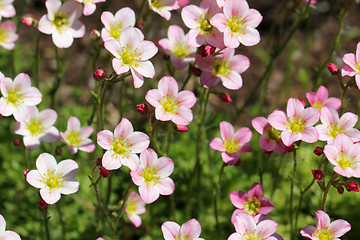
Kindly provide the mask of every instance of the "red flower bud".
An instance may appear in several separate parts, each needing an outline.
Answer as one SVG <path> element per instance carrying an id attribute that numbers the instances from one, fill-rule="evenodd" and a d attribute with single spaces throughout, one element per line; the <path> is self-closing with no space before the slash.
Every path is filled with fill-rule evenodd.
<path id="1" fill-rule="evenodd" d="M 323 154 L 323 148 L 321 147 L 316 147 L 314 151 L 313 151 L 315 155 L 320 156 Z"/>
<path id="2" fill-rule="evenodd" d="M 286 146 L 287 153 L 288 152 L 292 152 L 294 150 L 294 146 L 292 145 L 288 146 Z"/>
<path id="3" fill-rule="evenodd" d="M 176 125 L 176 130 L 179 132 L 187 132 L 188 130 L 187 126 L 183 125 Z"/>
<path id="4" fill-rule="evenodd" d="M 338 73 L 338 69 L 336 65 L 333 63 L 331 63 L 327 65 L 327 67 L 331 74 L 336 75 Z"/>
<path id="5" fill-rule="evenodd" d="M 110 171 L 106 169 L 103 167 L 101 167 L 100 170 L 100 175 L 104 178 L 108 177 L 108 176 L 110 172 Z"/>
<path id="6" fill-rule="evenodd" d="M 101 37 L 101 35 L 99 31 L 95 29 L 93 29 L 90 34 L 90 37 L 92 41 L 96 41 L 100 39 Z"/>
<path id="7" fill-rule="evenodd" d="M 232 102 L 232 100 L 229 95 L 225 92 L 222 92 L 220 95 L 220 97 L 223 102 L 230 103 Z"/>
<path id="8" fill-rule="evenodd" d="M 305 108 L 306 103 L 304 99 L 300 99 L 300 101 L 303 105 Z"/>
<path id="9" fill-rule="evenodd" d="M 103 69 L 99 68 L 93 75 L 93 76 L 96 81 L 100 81 L 102 79 L 106 76 L 106 73 Z"/>
<path id="10" fill-rule="evenodd" d="M 96 166 L 102 166 L 102 157 L 98 157 L 100 158 L 97 158 Z"/>
<path id="11" fill-rule="evenodd" d="M 147 105 L 143 104 L 138 104 L 140 105 L 136 105 L 137 109 L 138 112 L 142 114 L 145 114 L 147 111 L 148 110 Z"/>
<path id="12" fill-rule="evenodd" d="M 20 146 L 20 139 L 17 138 L 13 140 L 14 147 L 15 146 Z"/>
<path id="13" fill-rule="evenodd" d="M 271 155 L 273 152 L 274 151 L 265 151 L 266 154 Z"/>
<path id="14" fill-rule="evenodd" d="M 316 170 L 312 169 L 314 170 L 311 170 L 314 177 L 314 179 L 319 180 L 323 179 L 324 176 L 322 170 L 320 169 Z"/>
<path id="15" fill-rule="evenodd" d="M 344 189 L 341 185 L 340 187 L 337 187 L 338 194 L 340 194 L 340 195 L 344 193 Z"/>
<path id="16" fill-rule="evenodd" d="M 202 45 L 199 49 L 199 55 L 203 57 L 206 57 L 212 55 L 215 51 L 215 49 L 217 49 L 209 44 L 205 44 L 207 45 Z"/>
<path id="17" fill-rule="evenodd" d="M 38 207 L 41 209 L 45 209 L 46 208 L 48 204 L 43 200 L 40 200 L 38 203 Z"/>
<path id="18" fill-rule="evenodd" d="M 140 17 L 138 21 L 137 20 L 137 25 L 142 31 L 144 28 L 144 24 L 143 26 L 144 21 L 143 17 Z"/>
<path id="19" fill-rule="evenodd" d="M 33 18 L 28 16 L 22 18 L 22 23 L 28 26 L 31 26 L 33 23 Z"/>
<path id="20" fill-rule="evenodd" d="M 192 66 L 191 65 L 190 70 L 193 74 L 193 75 L 198 76 L 200 76 L 202 72 L 199 68 Z"/>
<path id="21" fill-rule="evenodd" d="M 23 171 L 23 175 L 25 176 L 25 179 L 27 175 L 30 171 L 31 170 L 27 169 Z"/>
<path id="22" fill-rule="evenodd" d="M 57 156 L 61 156 L 62 152 L 61 148 L 56 148 L 55 153 Z"/>
<path id="23" fill-rule="evenodd" d="M 348 181 L 350 182 L 346 182 L 345 186 L 347 191 L 350 191 L 359 192 L 358 183 L 354 181 Z"/>

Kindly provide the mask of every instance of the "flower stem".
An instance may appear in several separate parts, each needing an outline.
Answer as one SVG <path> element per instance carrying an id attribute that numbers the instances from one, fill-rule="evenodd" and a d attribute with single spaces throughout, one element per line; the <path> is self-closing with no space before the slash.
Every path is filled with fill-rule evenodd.
<path id="1" fill-rule="evenodd" d="M 265 158 L 265 162 L 263 164 L 263 168 L 259 167 L 259 172 L 260 184 L 263 185 L 263 175 L 268 165 L 269 160 L 270 156 L 269 154 L 266 154 Z"/>
<path id="2" fill-rule="evenodd" d="M 56 95 L 57 92 L 61 84 L 62 78 L 63 78 L 64 70 L 63 62 L 59 55 L 59 50 L 56 46 L 55 49 L 55 51 L 57 68 L 57 72 L 56 81 L 51 90 L 50 89 L 51 103 L 50 105 L 52 109 L 55 109 Z"/>
<path id="3" fill-rule="evenodd" d="M 99 117 L 99 121 L 100 129 L 104 129 L 104 109 L 103 111 L 104 105 L 105 95 L 109 82 L 108 80 L 103 80 L 103 84 L 101 90 L 100 102 Z"/>
<path id="4" fill-rule="evenodd" d="M 57 212 L 58 212 L 59 218 L 61 225 L 62 239 L 65 240 L 66 240 L 66 226 L 63 218 L 63 214 L 60 207 L 59 203 L 55 204 Z"/>
<path id="5" fill-rule="evenodd" d="M 290 201 L 289 206 L 290 204 L 289 214 L 290 224 L 291 232 L 290 230 L 291 240 L 295 239 L 294 233 L 295 234 L 294 230 L 293 219 L 293 205 L 294 191 L 294 187 L 296 175 L 297 161 L 296 151 L 294 148 L 293 154 L 293 158 L 294 162 L 293 171 L 291 178 L 290 191 Z"/>
<path id="6" fill-rule="evenodd" d="M 115 240 L 117 232 L 117 227 L 121 218 L 121 217 L 123 213 L 124 212 L 128 197 L 129 197 L 130 191 L 133 185 L 132 181 L 131 181 L 128 186 L 126 190 L 125 191 L 122 203 L 117 217 L 114 225 L 113 226 L 113 236 Z"/>
<path id="7" fill-rule="evenodd" d="M 44 228 L 45 230 L 46 240 L 50 240 L 51 239 L 50 234 L 48 223 L 49 222 L 49 218 L 47 212 L 48 214 L 48 206 L 44 207 L 46 208 L 40 209 L 40 211 L 43 217 Z"/>
<path id="8" fill-rule="evenodd" d="M 302 203 L 304 194 L 309 190 L 314 183 L 315 182 L 314 177 L 312 181 L 304 190 L 302 190 L 300 191 L 300 195 L 299 199 L 298 206 L 296 213 L 295 220 L 295 224 L 294 228 L 296 232 L 297 231 L 298 221 L 298 219 Z"/>
<path id="9" fill-rule="evenodd" d="M 332 175 L 328 183 L 325 188 L 323 195 L 321 206 L 322 211 L 326 212 L 326 202 L 329 190 L 333 182 L 338 175 L 334 170 L 332 174 Z"/>
<path id="10" fill-rule="evenodd" d="M 217 231 L 221 231 L 218 219 L 218 210 L 217 201 L 219 194 L 220 190 L 221 180 L 223 175 L 224 169 L 228 164 L 224 163 L 223 163 L 221 168 L 220 171 L 219 177 L 218 181 L 216 185 L 216 189 L 214 199 L 214 212 L 216 223 L 216 227 Z"/>
<path id="11" fill-rule="evenodd" d="M 36 31 L 37 33 L 36 32 L 35 49 L 35 57 L 34 55 L 35 61 L 35 85 L 38 89 L 39 87 L 39 78 L 40 78 L 39 74 L 39 70 L 40 54 L 39 49 L 40 35 L 40 31 Z"/>

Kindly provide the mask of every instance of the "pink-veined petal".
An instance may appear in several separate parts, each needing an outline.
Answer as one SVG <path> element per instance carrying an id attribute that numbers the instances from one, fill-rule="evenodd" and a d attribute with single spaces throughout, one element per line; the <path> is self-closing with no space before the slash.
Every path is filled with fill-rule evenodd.
<path id="1" fill-rule="evenodd" d="M 110 150 L 112 146 L 111 143 L 111 142 L 114 138 L 113 133 L 111 131 L 107 130 L 103 130 L 97 134 L 97 142 L 99 146 L 106 150 Z"/>
<path id="2" fill-rule="evenodd" d="M 48 153 L 44 153 L 40 154 L 36 161 L 36 166 L 40 174 L 43 175 L 47 174 L 49 171 L 53 171 L 56 170 L 57 166 L 57 163 L 55 157 Z"/>
<path id="3" fill-rule="evenodd" d="M 26 179 L 28 183 L 34 187 L 39 188 L 44 188 L 45 186 L 44 181 L 43 183 L 44 178 L 43 177 L 39 172 L 38 170 L 32 170 L 26 175 Z"/>
<path id="4" fill-rule="evenodd" d="M 180 226 L 176 222 L 168 221 L 166 222 L 164 222 L 161 227 L 164 239 L 167 240 L 175 240 L 175 236 L 178 236 L 180 233 Z"/>
<path id="5" fill-rule="evenodd" d="M 43 188 L 41 189 L 40 190 L 40 194 L 43 200 L 48 204 L 53 204 L 57 202 L 60 198 L 61 196 L 60 192 L 52 190 L 51 192 L 48 188 Z"/>
<path id="6" fill-rule="evenodd" d="M 146 204 L 149 204 L 155 201 L 159 198 L 159 189 L 155 186 L 148 185 L 144 184 L 139 187 L 139 192 L 141 197 Z"/>
<path id="7" fill-rule="evenodd" d="M 223 152 L 226 151 L 224 147 L 223 146 L 224 143 L 223 142 L 220 138 L 216 137 L 218 138 L 215 138 L 211 141 L 209 145 L 210 147 L 211 148 L 215 150 Z"/>
<path id="8" fill-rule="evenodd" d="M 159 179 L 156 185 L 160 194 L 163 195 L 171 195 L 174 191 L 175 187 L 174 183 L 172 179 L 168 177 Z"/>
<path id="9" fill-rule="evenodd" d="M 114 170 L 118 169 L 122 166 L 120 158 L 115 156 L 113 151 L 111 150 L 107 150 L 109 151 L 106 151 L 102 158 L 102 166 L 108 170 Z"/>
<path id="10" fill-rule="evenodd" d="M 193 119 L 193 115 L 191 109 L 190 109 L 186 107 L 181 106 L 178 108 L 178 112 L 172 115 L 170 120 L 176 124 L 179 125 L 187 125 L 191 123 Z"/>
<path id="11" fill-rule="evenodd" d="M 201 226 L 199 222 L 195 219 L 192 219 L 182 225 L 180 231 L 183 235 L 183 236 L 187 236 L 191 239 L 196 239 L 200 236 L 201 232 Z"/>

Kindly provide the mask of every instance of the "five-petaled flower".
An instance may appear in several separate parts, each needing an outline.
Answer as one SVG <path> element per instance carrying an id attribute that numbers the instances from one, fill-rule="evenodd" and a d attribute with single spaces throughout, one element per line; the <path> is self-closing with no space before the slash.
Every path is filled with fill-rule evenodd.
<path id="1" fill-rule="evenodd" d="M 326 87 L 322 86 L 320 86 L 315 94 L 315 92 L 308 92 L 306 93 L 306 97 L 312 107 L 314 107 L 320 110 L 323 108 L 321 107 L 326 107 L 331 108 L 337 111 L 340 109 L 341 105 L 341 101 L 339 98 L 331 97 L 329 99 L 328 95 L 328 91 Z"/>
<path id="2" fill-rule="evenodd" d="M 56 142 L 59 138 L 59 132 L 57 128 L 53 126 L 57 118 L 57 114 L 55 110 L 49 109 L 42 110 L 40 113 L 36 106 L 31 106 L 27 108 L 28 110 L 28 114 L 25 121 L 15 123 L 13 129 L 15 133 L 24 136 L 23 139 L 24 144 L 27 149 L 32 150 L 37 149 L 40 145 L 40 141 L 49 142 Z"/>
<path id="3" fill-rule="evenodd" d="M 171 121 L 178 125 L 186 125 L 190 124 L 193 119 L 193 115 L 191 109 L 196 103 L 196 98 L 193 92 L 186 90 L 178 92 L 178 85 L 176 81 L 173 77 L 169 76 L 165 76 L 159 80 L 158 89 L 152 89 L 147 92 L 145 99 L 155 108 L 155 115 L 156 119 L 163 121 Z"/>
<path id="4" fill-rule="evenodd" d="M 360 89 L 360 41 L 357 45 L 356 51 L 355 55 L 354 53 L 348 53 L 343 56 L 343 60 L 346 65 L 343 66 L 341 70 L 341 74 L 344 78 L 344 76 L 348 76 L 352 77 L 355 76 L 355 80 L 358 88 Z"/>
<path id="5" fill-rule="evenodd" d="M 76 1 L 84 4 L 83 12 L 84 16 L 88 16 L 94 13 L 96 9 L 96 3 L 103 2 L 107 1 L 105 0 L 76 0 Z"/>
<path id="6" fill-rule="evenodd" d="M 252 46 L 257 44 L 260 40 L 260 36 L 259 32 L 255 29 L 261 22 L 263 17 L 257 10 L 253 9 L 249 9 L 249 6 L 246 0 L 227 0 L 224 4 L 223 9 L 223 13 L 219 13 L 212 17 L 210 21 L 211 24 L 216 27 L 219 31 L 224 33 L 224 43 L 226 47 L 233 48 L 237 48 L 240 43 L 246 46 Z"/>
<path id="7" fill-rule="evenodd" d="M 220 132 L 221 138 L 215 138 L 210 142 L 209 146 L 213 149 L 222 152 L 221 155 L 223 160 L 226 164 L 233 165 L 239 162 L 240 157 L 241 153 L 249 152 L 253 151 L 251 147 L 248 143 L 252 137 L 252 133 L 250 129 L 246 127 L 242 127 L 235 132 L 234 127 L 228 122 L 224 121 L 220 123 Z"/>
<path id="8" fill-rule="evenodd" d="M 99 146 L 106 150 L 107 150 L 103 156 L 102 161 L 102 166 L 108 170 L 112 170 L 119 169 L 123 165 L 127 166 L 133 171 L 137 170 L 139 163 L 139 158 L 137 154 L 142 152 L 149 146 L 150 142 L 149 137 L 144 133 L 136 131 L 135 132 L 131 123 L 127 118 L 123 118 L 119 124 L 115 128 L 114 133 L 108 130 L 103 130 L 97 134 L 97 142 Z"/>
<path id="9" fill-rule="evenodd" d="M 318 141 L 319 137 L 317 130 L 313 126 L 319 119 L 320 115 L 320 111 L 313 107 L 309 107 L 305 109 L 301 101 L 295 98 L 289 98 L 287 105 L 287 114 L 280 110 L 276 110 L 268 116 L 268 120 L 271 126 L 276 129 L 282 131 L 281 136 L 282 142 L 287 146 L 291 146 L 295 141 L 301 140 L 305 142 L 312 143 Z"/>
<path id="10" fill-rule="evenodd" d="M 57 202 L 60 198 L 62 194 L 71 194 L 77 192 L 79 188 L 79 182 L 74 178 L 77 173 L 78 169 L 78 164 L 73 160 L 69 159 L 61 161 L 57 164 L 55 157 L 48 153 L 43 153 L 39 155 L 36 161 L 37 170 L 32 170 L 26 175 L 26 179 L 29 184 L 37 188 L 40 188 L 40 194 L 43 200 L 48 204 L 53 204 Z"/>
<path id="11" fill-rule="evenodd" d="M 131 171 L 130 173 L 132 180 L 139 188 L 139 192 L 141 197 L 146 204 L 152 203 L 158 199 L 160 194 L 163 195 L 170 195 L 174 192 L 175 186 L 173 180 L 169 177 L 173 171 L 174 167 L 174 163 L 170 158 L 166 157 L 158 157 L 155 151 L 149 148 L 140 154 L 140 162 L 139 166 L 136 171 Z"/>
<path id="12" fill-rule="evenodd" d="M 178 0 L 148 0 L 148 2 L 150 9 L 157 13 L 162 17 L 169 21 L 171 17 L 171 12 L 169 11 L 175 10 L 180 8 L 180 6 L 178 2 Z"/>
<path id="13" fill-rule="evenodd" d="M 1 46 L 9 50 L 10 50 L 14 49 L 15 45 L 14 42 L 18 39 L 18 35 L 16 33 L 16 26 L 14 22 L 9 20 L 8 21 L 0 22 L 0 46 Z"/>
<path id="14" fill-rule="evenodd" d="M 15 1 L 13 0 L 0 0 L 0 19 L 1 21 L 2 17 L 8 18 L 12 17 L 16 15 L 16 11 L 13 5 L 11 4 Z"/>
<path id="15" fill-rule="evenodd" d="M 71 116 L 68 121 L 67 124 L 67 129 L 65 132 L 61 132 L 60 135 L 61 140 L 67 145 L 69 150 L 70 154 L 75 154 L 78 150 L 86 152 L 93 152 L 95 148 L 95 145 L 89 137 L 92 133 L 94 129 L 90 126 L 85 127 L 81 127 L 81 124 L 79 119 L 73 116 Z"/>
<path id="16" fill-rule="evenodd" d="M 130 69 L 134 82 L 135 88 L 139 88 L 143 85 L 144 81 L 143 77 L 153 78 L 155 74 L 155 70 L 153 64 L 148 60 L 152 57 L 157 53 L 158 49 L 153 42 L 144 40 L 137 30 L 133 26 L 129 26 L 121 32 L 120 37 L 120 41 L 109 39 L 111 40 L 106 41 L 104 45 L 107 50 L 112 53 L 115 57 L 112 61 L 112 65 L 114 70 L 118 75 L 129 71 Z"/>
<path id="17" fill-rule="evenodd" d="M 336 240 L 341 239 L 338 237 L 340 237 L 346 233 L 351 230 L 351 225 L 346 221 L 341 219 L 331 222 L 330 217 L 324 212 L 320 210 L 319 210 L 315 213 L 317 221 L 316 226 L 317 227 L 315 227 L 311 225 L 307 226 L 300 231 L 300 234 L 304 237 L 310 238 L 312 240 Z"/>
<path id="18" fill-rule="evenodd" d="M 27 106 L 34 106 L 38 104 L 42 101 L 42 95 L 39 90 L 35 87 L 31 87 L 31 82 L 30 78 L 27 74 L 21 73 L 15 77 L 14 81 L 6 77 L 0 72 L 0 86 L 3 97 L 0 98 L 0 114 L 4 116 L 8 116 L 13 115 L 16 121 L 20 122 L 25 121 L 27 116 L 28 112 Z"/>
<path id="19" fill-rule="evenodd" d="M 0 239 L 3 240 L 21 240 L 20 236 L 15 232 L 14 231 L 6 230 L 6 222 L 3 216 L 0 213 Z"/>
<path id="20" fill-rule="evenodd" d="M 80 38 L 84 36 L 85 32 L 85 26 L 81 22 L 77 20 L 82 14 L 83 8 L 81 4 L 72 0 L 66 1 L 63 5 L 60 0 L 47 0 L 45 3 L 48 13 L 40 18 L 38 26 L 39 31 L 46 34 L 52 35 L 52 39 L 55 45 L 59 48 L 68 48 L 72 45 L 74 38 Z"/>
<path id="21" fill-rule="evenodd" d="M 140 218 L 139 214 L 144 214 L 146 211 L 145 206 L 145 202 L 144 202 L 136 191 L 132 191 L 129 196 L 127 201 L 125 211 L 127 215 L 130 220 L 135 226 L 135 227 L 139 227 L 142 223 L 141 216 Z"/>
<path id="22" fill-rule="evenodd" d="M 199 222 L 195 219 L 194 218 L 184 223 L 180 228 L 180 225 L 175 222 L 171 221 L 164 222 L 161 227 L 164 239 L 167 240 L 203 240 L 203 238 L 199 238 L 199 237 L 201 233 L 201 226 Z"/>

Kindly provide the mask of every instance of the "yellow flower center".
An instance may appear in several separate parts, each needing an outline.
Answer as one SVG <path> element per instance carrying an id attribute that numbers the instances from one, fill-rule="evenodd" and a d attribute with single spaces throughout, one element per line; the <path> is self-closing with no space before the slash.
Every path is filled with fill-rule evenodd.
<path id="1" fill-rule="evenodd" d="M 37 118 L 31 118 L 29 122 L 26 125 L 27 130 L 29 131 L 31 136 L 36 136 L 44 132 L 44 126 L 42 121 Z"/>
<path id="2" fill-rule="evenodd" d="M 184 44 L 186 43 L 180 42 L 179 43 L 175 43 L 172 49 L 172 53 L 177 57 L 181 59 L 182 59 L 188 56 L 189 54 L 189 48 Z"/>
<path id="3" fill-rule="evenodd" d="M 263 237 L 259 234 L 260 233 L 255 232 L 248 232 L 250 233 L 246 233 L 245 236 L 245 240 L 261 240 L 265 238 Z"/>
<path id="4" fill-rule="evenodd" d="M 318 101 L 311 106 L 314 107 L 321 111 L 321 109 L 324 105 L 323 102 L 319 101 Z"/>
<path id="5" fill-rule="evenodd" d="M 180 235 L 174 235 L 175 239 L 176 240 L 193 240 L 191 239 L 190 239 L 189 234 L 188 234 L 184 236 L 181 232 Z"/>
<path id="6" fill-rule="evenodd" d="M 58 11 L 60 12 L 55 12 L 54 16 L 54 20 L 52 22 L 53 26 L 54 24 L 56 28 L 59 32 L 62 32 L 68 28 L 70 24 L 69 20 L 69 16 L 64 12 L 62 11 Z"/>
<path id="7" fill-rule="evenodd" d="M 320 240 L 331 240 L 335 238 L 335 236 L 332 230 L 328 228 L 324 229 L 326 228 L 321 228 L 317 230 L 314 235 L 316 237 Z"/>
<path id="8" fill-rule="evenodd" d="M 197 20 L 200 26 L 200 33 L 201 35 L 206 34 L 211 32 L 213 28 L 211 24 L 210 23 L 209 17 L 206 14 L 204 17 L 203 13 L 200 18 Z"/>
<path id="9" fill-rule="evenodd" d="M 17 88 L 11 87 L 11 88 L 7 90 L 7 95 L 8 95 L 6 99 L 7 101 L 7 103 L 11 104 L 16 107 L 19 106 L 19 103 L 23 103 L 23 93 Z"/>
<path id="10" fill-rule="evenodd" d="M 161 104 L 163 108 L 165 113 L 175 114 L 179 113 L 178 112 L 179 105 L 178 107 L 179 100 L 178 102 L 174 97 L 170 96 L 170 94 L 169 92 L 167 96 L 163 96 L 163 98 L 164 99 L 160 100 L 160 104 Z"/>
<path id="11" fill-rule="evenodd" d="M 356 66 L 355 67 L 358 72 L 360 72 L 360 61 L 358 61 Z"/>
<path id="12" fill-rule="evenodd" d="M 111 143 L 113 152 L 118 156 L 120 156 L 124 157 L 128 156 L 128 152 L 130 151 L 129 146 L 130 146 L 127 140 L 128 139 L 120 138 L 115 138 Z"/>
<path id="13" fill-rule="evenodd" d="M 261 204 L 259 200 L 255 197 L 251 198 L 253 199 L 247 199 L 244 204 L 244 211 L 249 214 L 254 215 L 256 215 L 258 211 L 261 206 Z"/>
<path id="14" fill-rule="evenodd" d="M 66 139 L 72 147 L 73 146 L 79 146 L 81 144 L 82 140 L 82 138 L 79 131 L 70 130 L 68 134 L 67 133 Z"/>
<path id="15" fill-rule="evenodd" d="M 235 15 L 231 17 L 230 18 L 226 23 L 226 25 L 230 30 L 231 32 L 236 34 L 240 34 L 244 33 L 244 30 L 246 26 L 244 24 L 244 20 L 242 20 L 236 15 Z"/>
<path id="16" fill-rule="evenodd" d="M 223 76 L 225 77 L 229 75 L 231 71 L 231 67 L 228 63 L 228 60 L 223 59 L 219 59 L 214 62 L 212 67 L 212 71 L 215 76 Z"/>
<path id="17" fill-rule="evenodd" d="M 83 0 L 84 3 L 94 3 L 94 0 Z"/>
<path id="18" fill-rule="evenodd" d="M 6 29 L 2 27 L 0 29 L 0 42 L 7 42 L 8 37 L 8 33 Z"/>
<path id="19" fill-rule="evenodd" d="M 165 7 L 165 3 L 163 1 L 159 0 L 155 0 L 151 1 L 151 6 L 152 4 L 153 8 L 159 9 Z"/>
<path id="20" fill-rule="evenodd" d="M 330 128 L 328 132 L 329 136 L 333 138 L 334 140 L 338 134 L 343 133 L 346 129 L 345 130 L 344 126 L 340 126 L 337 124 L 331 124 Z"/>
<path id="21" fill-rule="evenodd" d="M 268 138 L 268 139 L 276 142 L 280 141 L 281 137 L 281 131 L 273 128 L 274 127 L 269 127 L 266 131 Z"/>
<path id="22" fill-rule="evenodd" d="M 240 150 L 240 148 L 239 143 L 237 139 L 229 138 L 224 141 L 223 146 L 227 152 L 227 153 L 231 154 L 236 152 Z"/>
<path id="23" fill-rule="evenodd" d="M 158 169 L 157 169 L 153 166 L 147 165 L 147 166 L 143 171 L 141 174 L 141 175 L 144 179 L 145 184 L 148 185 L 157 185 L 155 184 L 159 181 L 160 177 L 158 174 Z"/>
<path id="24" fill-rule="evenodd" d="M 295 116 L 287 122 L 286 123 L 287 128 L 289 129 L 291 133 L 300 133 L 304 132 L 305 128 L 305 121 L 303 120 L 298 116 Z"/>
<path id="25" fill-rule="evenodd" d="M 122 22 L 119 23 L 115 22 L 111 24 L 110 25 L 109 33 L 111 37 L 117 40 L 120 40 L 120 35 L 122 31 L 123 27 L 122 26 Z"/>
<path id="26" fill-rule="evenodd" d="M 59 174 L 54 170 L 50 171 L 49 168 L 47 174 L 44 175 L 45 179 L 43 180 L 41 180 L 49 189 L 51 191 L 56 188 L 59 188 L 64 186 L 63 181 L 64 183 L 64 177 L 63 179 L 62 174 L 63 173 Z"/>
<path id="27" fill-rule="evenodd" d="M 135 213 L 137 210 L 137 202 L 133 200 L 129 200 L 128 202 L 127 209 L 128 213 L 131 214 Z"/>
<path id="28" fill-rule="evenodd" d="M 139 65 L 135 62 L 139 59 L 138 58 L 136 55 L 136 50 L 138 49 L 132 50 L 131 51 L 129 47 L 124 47 L 117 53 L 119 53 L 121 60 L 122 61 L 124 65 L 128 65 L 132 66 L 133 65 L 137 66 Z"/>
<path id="29" fill-rule="evenodd" d="M 343 153 L 342 154 L 341 152 L 335 160 L 342 169 L 344 169 L 348 167 L 350 167 L 350 169 L 355 162 L 356 162 L 355 159 L 348 155 Z"/>

